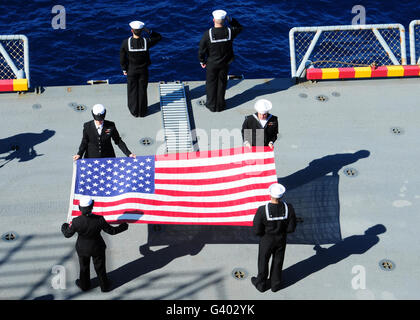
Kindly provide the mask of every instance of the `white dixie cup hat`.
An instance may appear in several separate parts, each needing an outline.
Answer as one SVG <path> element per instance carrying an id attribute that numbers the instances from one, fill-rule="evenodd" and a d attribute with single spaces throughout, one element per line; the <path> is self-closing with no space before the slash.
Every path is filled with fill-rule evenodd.
<path id="1" fill-rule="evenodd" d="M 277 199 L 282 197 L 286 191 L 286 189 L 283 185 L 278 183 L 273 183 L 269 188 L 269 193 L 272 198 L 277 198 Z"/>
<path id="2" fill-rule="evenodd" d="M 129 25 L 131 28 L 131 29 L 135 30 L 142 29 L 145 25 L 146 24 L 140 21 L 133 21 L 129 23 Z"/>
<path id="3" fill-rule="evenodd" d="M 265 114 L 272 109 L 272 104 L 269 100 L 263 99 L 258 99 L 254 105 L 255 110 L 259 113 L 261 114 Z"/>
<path id="4" fill-rule="evenodd" d="M 227 14 L 228 13 L 224 10 L 216 10 L 212 12 L 213 18 L 216 20 L 221 20 L 225 19 L 225 18 Z"/>

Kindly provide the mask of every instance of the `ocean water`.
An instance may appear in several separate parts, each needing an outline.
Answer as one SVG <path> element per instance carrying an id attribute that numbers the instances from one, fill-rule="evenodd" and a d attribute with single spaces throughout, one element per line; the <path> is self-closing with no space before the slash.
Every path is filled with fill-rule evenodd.
<path id="1" fill-rule="evenodd" d="M 146 23 L 147 27 L 161 33 L 164 38 L 151 51 L 150 81 L 171 81 L 175 80 L 188 81 L 205 79 L 205 72 L 198 63 L 198 44 L 202 35 L 212 24 L 211 12 L 216 9 L 224 9 L 245 27 L 234 43 L 235 59 L 230 69 L 230 74 L 242 74 L 247 78 L 290 77 L 290 67 L 288 31 L 293 27 L 305 26 L 340 25 L 351 24 L 356 14 L 352 13 L 352 8 L 356 5 L 362 5 L 366 9 L 366 24 L 387 23 L 401 23 L 406 29 L 408 45 L 408 25 L 411 20 L 420 19 L 420 0 L 396 1 L 374 0 L 370 1 L 348 0 L 325 1 L 317 0 L 312 1 L 246 0 L 231 1 L 175 0 L 136 1 L 132 0 L 120 1 L 103 0 L 99 1 L 54 0 L 5 1 L 0 0 L 0 34 L 24 34 L 29 38 L 30 52 L 30 68 L 32 85 L 52 86 L 85 84 L 89 79 L 109 79 L 110 83 L 125 83 L 125 78 L 122 74 L 119 63 L 119 49 L 123 39 L 130 36 L 129 21 L 140 20 Z M 65 29 L 54 29 L 53 20 L 57 13 L 51 13 L 54 5 L 61 5 L 65 10 Z"/>

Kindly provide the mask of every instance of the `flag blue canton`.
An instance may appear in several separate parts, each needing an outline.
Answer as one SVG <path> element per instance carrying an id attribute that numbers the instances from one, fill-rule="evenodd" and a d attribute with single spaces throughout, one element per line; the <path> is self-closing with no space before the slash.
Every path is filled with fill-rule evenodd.
<path id="1" fill-rule="evenodd" d="M 78 160 L 77 164 L 75 190 L 75 194 L 88 195 L 98 197 L 108 197 L 117 196 L 126 193 L 132 192 L 153 194 L 155 189 L 154 183 L 155 171 L 155 160 L 154 156 L 138 156 L 135 158 L 126 157 L 122 158 L 95 158 Z"/>

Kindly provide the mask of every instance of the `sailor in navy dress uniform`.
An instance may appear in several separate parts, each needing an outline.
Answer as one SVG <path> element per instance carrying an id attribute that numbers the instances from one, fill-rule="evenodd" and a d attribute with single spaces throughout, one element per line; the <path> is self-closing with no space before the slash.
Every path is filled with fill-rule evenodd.
<path id="1" fill-rule="evenodd" d="M 202 68 L 206 68 L 206 107 L 213 112 L 218 112 L 224 110 L 226 105 L 225 96 L 229 66 L 232 62 L 234 58 L 233 47 L 233 41 L 242 30 L 242 27 L 236 19 L 231 18 L 229 27 L 224 26 L 227 13 L 223 10 L 216 10 L 211 14 L 213 15 L 214 27 L 205 32 L 199 44 L 199 60 Z"/>
<path id="2" fill-rule="evenodd" d="M 127 76 L 127 91 L 128 107 L 131 114 L 135 117 L 145 117 L 147 113 L 148 102 L 147 97 L 147 91 L 149 76 L 148 68 L 151 63 L 149 52 L 149 49 L 158 43 L 162 38 L 160 34 L 154 31 L 150 31 L 146 28 L 144 23 L 140 21 L 132 21 L 129 25 L 131 28 L 132 36 L 122 42 L 120 50 L 120 64 L 123 71 L 123 74 Z M 148 38 L 141 37 L 143 30 L 147 32 L 149 36 Z"/>
<path id="3" fill-rule="evenodd" d="M 269 113 L 272 108 L 272 104 L 269 100 L 263 99 L 258 99 L 255 104 L 254 107 L 257 112 L 251 115 L 246 117 L 243 123 L 242 128 L 242 136 L 245 146 L 268 146 L 273 149 L 274 143 L 277 139 L 278 133 L 278 121 L 277 117 Z"/>
<path id="4" fill-rule="evenodd" d="M 292 205 L 281 200 L 286 190 L 283 185 L 276 183 L 269 187 L 269 193 L 271 197 L 271 201 L 264 205 L 259 207 L 253 221 L 253 228 L 256 235 L 260 237 L 258 257 L 258 273 L 257 277 L 252 277 L 251 282 L 261 293 L 271 288 L 274 293 L 281 289 L 281 280 L 282 270 L 286 246 L 287 234 L 295 231 L 296 225 L 296 217 L 294 209 Z M 270 279 L 268 279 L 269 271 L 268 265 L 271 257 Z"/>
<path id="5" fill-rule="evenodd" d="M 117 130 L 114 122 L 105 120 L 106 110 L 102 104 L 95 104 L 92 109 L 92 115 L 94 120 L 84 123 L 82 140 L 77 154 L 73 156 L 73 160 L 77 160 L 82 157 L 89 158 L 104 158 L 115 157 L 115 153 L 111 142 L 111 138 L 126 156 L 135 158 L 136 156 L 129 150 L 124 142 L 121 138 Z"/>
<path id="6" fill-rule="evenodd" d="M 101 291 L 105 292 L 110 290 L 110 283 L 107 277 L 105 255 L 106 244 L 100 234 L 103 231 L 111 235 L 120 233 L 128 229 L 128 223 L 123 223 L 116 227 L 109 225 L 105 220 L 103 216 L 93 214 L 92 211 L 94 204 L 94 200 L 89 196 L 83 196 L 79 201 L 79 209 L 82 215 L 73 219 L 71 225 L 64 223 L 61 228 L 62 233 L 67 238 L 71 238 L 75 233 L 79 233 L 76 243 L 76 251 L 78 255 L 80 270 L 80 277 L 76 284 L 80 287 L 82 291 L 86 291 L 90 289 L 91 285 L 90 278 L 90 259 L 93 259 L 94 268 L 98 277 Z"/>

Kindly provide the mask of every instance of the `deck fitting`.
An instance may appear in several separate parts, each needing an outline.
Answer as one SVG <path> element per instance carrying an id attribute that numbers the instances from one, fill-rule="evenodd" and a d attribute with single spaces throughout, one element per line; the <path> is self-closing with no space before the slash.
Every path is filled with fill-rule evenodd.
<path id="1" fill-rule="evenodd" d="M 349 177 L 356 177 L 358 175 L 358 171 L 354 168 L 344 168 L 343 171 L 344 174 Z"/>
<path id="2" fill-rule="evenodd" d="M 42 108 L 41 104 L 35 104 L 31 107 L 35 110 L 38 110 Z"/>
<path id="3" fill-rule="evenodd" d="M 206 100 L 202 99 L 201 99 L 197 101 L 197 105 L 201 106 L 205 106 L 206 104 Z"/>
<path id="4" fill-rule="evenodd" d="M 391 129 L 391 133 L 395 135 L 401 135 L 405 132 L 404 131 L 402 128 L 398 127 L 392 127 Z"/>
<path id="5" fill-rule="evenodd" d="M 384 259 L 379 262 L 379 266 L 382 270 L 387 271 L 393 271 L 395 269 L 396 265 L 394 262 L 388 259 Z"/>
<path id="6" fill-rule="evenodd" d="M 309 96 L 305 93 L 300 93 L 298 96 L 302 98 L 306 98 Z"/>
<path id="7" fill-rule="evenodd" d="M 75 111 L 78 112 L 82 112 L 86 110 L 86 106 L 85 106 L 81 104 L 77 104 L 74 108 Z"/>
<path id="8" fill-rule="evenodd" d="M 152 138 L 148 137 L 145 137 L 140 139 L 140 144 L 142 144 L 144 146 L 149 146 L 153 144 L 154 142 Z"/>
<path id="9" fill-rule="evenodd" d="M 328 101 L 328 97 L 324 95 L 320 95 L 316 96 L 316 99 L 319 101 L 324 102 Z"/>
<path id="10" fill-rule="evenodd" d="M 236 268 L 231 272 L 232 277 L 238 280 L 243 280 L 247 278 L 248 276 L 248 274 L 246 270 L 242 268 Z"/>
<path id="11" fill-rule="evenodd" d="M 18 237 L 17 233 L 13 232 L 9 231 L 11 232 L 8 232 L 2 235 L 1 239 L 4 241 L 9 242 L 10 242 L 14 241 L 18 239 Z"/>
<path id="12" fill-rule="evenodd" d="M 340 93 L 335 91 L 330 94 L 335 97 L 340 97 Z"/>

